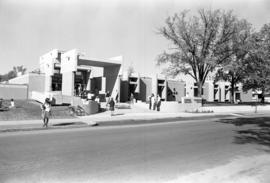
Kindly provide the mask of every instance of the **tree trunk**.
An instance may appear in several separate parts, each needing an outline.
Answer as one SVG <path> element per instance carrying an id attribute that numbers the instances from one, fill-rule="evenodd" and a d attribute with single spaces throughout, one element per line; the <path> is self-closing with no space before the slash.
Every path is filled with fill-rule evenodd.
<path id="1" fill-rule="evenodd" d="M 261 95 L 261 103 L 264 104 L 265 102 L 265 89 L 263 87 Z"/>
<path id="2" fill-rule="evenodd" d="M 231 94 L 230 92 L 231 96 L 231 102 L 232 104 L 236 101 L 234 101 L 234 97 L 235 89 L 234 82 L 231 82 Z"/>
<path id="3" fill-rule="evenodd" d="M 198 88 L 198 97 L 202 97 L 202 83 L 201 82 L 197 82 Z"/>

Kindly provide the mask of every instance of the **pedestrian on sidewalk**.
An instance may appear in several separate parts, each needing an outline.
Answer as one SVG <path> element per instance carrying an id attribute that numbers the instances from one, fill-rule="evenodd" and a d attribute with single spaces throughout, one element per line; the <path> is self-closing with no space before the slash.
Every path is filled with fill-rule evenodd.
<path id="1" fill-rule="evenodd" d="M 157 99 L 157 111 L 160 111 L 161 102 L 161 98 L 158 94 Z"/>
<path id="2" fill-rule="evenodd" d="M 111 116 L 115 115 L 114 114 L 115 106 L 115 102 L 113 98 L 111 96 L 109 104 L 109 108 L 111 112 Z"/>
<path id="3" fill-rule="evenodd" d="M 151 99 L 152 107 L 153 110 L 157 109 L 156 108 L 156 99 L 154 93 Z"/>
<path id="4" fill-rule="evenodd" d="M 152 108 L 153 103 L 152 105 L 152 99 L 154 96 L 153 92 L 149 97 L 149 110 L 153 109 Z"/>
<path id="5" fill-rule="evenodd" d="M 110 91 L 107 91 L 105 96 L 106 100 L 106 110 L 108 110 L 108 108 L 110 100 L 110 95 L 111 97 Z"/>
<path id="6" fill-rule="evenodd" d="M 130 95 L 130 104 L 133 105 L 134 103 L 134 94 L 132 92 Z"/>
<path id="7" fill-rule="evenodd" d="M 46 128 L 48 127 L 49 120 L 51 113 L 51 104 L 49 98 L 46 98 L 44 104 L 43 103 L 41 107 L 42 111 L 43 127 L 47 127 Z"/>

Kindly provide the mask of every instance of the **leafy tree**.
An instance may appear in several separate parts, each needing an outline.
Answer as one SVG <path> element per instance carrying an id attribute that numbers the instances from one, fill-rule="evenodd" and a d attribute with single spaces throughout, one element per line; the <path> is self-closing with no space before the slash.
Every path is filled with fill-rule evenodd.
<path id="1" fill-rule="evenodd" d="M 12 68 L 14 69 L 12 70 L 7 73 L 3 75 L 1 75 L 1 81 L 7 81 L 18 76 L 19 76 L 19 72 L 21 75 L 25 74 L 27 69 L 22 66 L 17 66 Z"/>
<path id="2" fill-rule="evenodd" d="M 13 72 L 15 76 L 16 77 L 21 74 L 22 75 L 26 73 L 27 69 L 23 67 L 25 66 L 22 65 L 20 66 L 13 67 Z"/>
<path id="3" fill-rule="evenodd" d="M 231 42 L 230 47 L 232 55 L 231 55 L 230 59 L 229 59 L 221 65 L 222 67 L 217 70 L 215 80 L 216 81 L 220 80 L 227 81 L 231 84 L 230 85 L 231 102 L 234 103 L 234 97 L 236 85 L 241 82 L 242 82 L 245 77 L 247 77 L 247 68 L 249 56 L 249 54 L 251 47 L 251 45 L 252 25 L 245 20 L 240 20 L 235 23 L 234 29 L 235 29 Z"/>
<path id="4" fill-rule="evenodd" d="M 246 90 L 251 90 L 249 89 L 257 90 L 261 91 L 262 99 L 262 103 L 264 103 L 264 98 L 265 92 L 269 92 L 270 90 L 270 36 L 270 24 L 265 24 L 257 34 L 256 32 L 253 36 L 252 43 L 252 47 L 249 59 L 249 63 L 247 69 L 247 73 L 248 71 L 249 75 L 243 82 L 243 89 Z"/>
<path id="5" fill-rule="evenodd" d="M 134 74 L 135 70 L 133 66 L 131 64 L 128 68 L 127 73 L 128 71 L 128 76 L 131 76 L 132 74 L 133 72 Z"/>
<path id="6" fill-rule="evenodd" d="M 159 33 L 171 42 L 175 46 L 171 48 L 158 56 L 157 63 L 160 64 L 169 64 L 165 71 L 168 75 L 175 76 L 181 73 L 189 75 L 197 82 L 198 88 L 198 95 L 201 96 L 202 88 L 209 73 L 222 63 L 228 60 L 231 56 L 231 51 L 229 45 L 235 30 L 234 25 L 236 18 L 231 12 L 226 12 L 219 10 L 212 11 L 208 10 L 208 11 L 202 9 L 198 11 L 198 16 L 187 17 L 189 11 L 184 11 L 171 17 L 169 16 L 166 20 L 165 25 L 159 29 Z"/>

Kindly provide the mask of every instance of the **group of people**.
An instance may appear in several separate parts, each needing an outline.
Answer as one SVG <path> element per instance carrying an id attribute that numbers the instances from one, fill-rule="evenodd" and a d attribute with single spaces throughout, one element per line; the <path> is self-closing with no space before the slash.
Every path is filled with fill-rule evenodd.
<path id="1" fill-rule="evenodd" d="M 151 110 L 155 110 L 160 111 L 161 102 L 161 98 L 158 94 L 155 98 L 155 94 L 154 96 L 153 92 L 149 98 L 149 109 Z"/>

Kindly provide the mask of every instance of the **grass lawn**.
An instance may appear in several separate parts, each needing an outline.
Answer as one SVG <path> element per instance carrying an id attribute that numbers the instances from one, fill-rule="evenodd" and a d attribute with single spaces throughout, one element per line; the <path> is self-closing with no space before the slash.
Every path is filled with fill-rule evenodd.
<path id="1" fill-rule="evenodd" d="M 7 110 L 9 111 L 0 111 L 0 121 L 20 120 L 22 120 L 41 119 L 41 110 L 40 106 L 41 104 L 35 101 L 31 100 L 15 100 L 15 106 L 17 107 Z M 64 119 L 71 118 L 75 118 L 69 114 L 67 106 L 53 106 L 52 109 L 52 114 L 51 118 L 53 119 L 57 119 L 66 118 Z M 10 105 L 10 101 L 4 101 L 3 104 L 4 106 L 8 106 Z"/>

